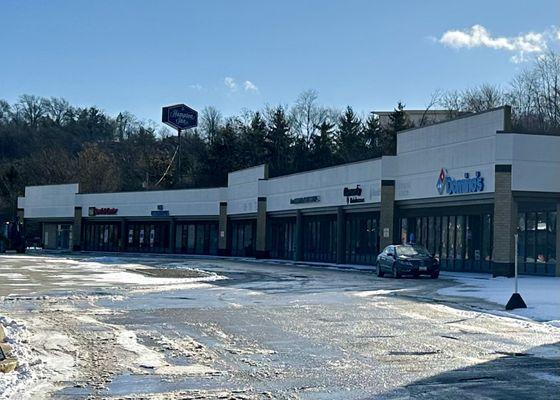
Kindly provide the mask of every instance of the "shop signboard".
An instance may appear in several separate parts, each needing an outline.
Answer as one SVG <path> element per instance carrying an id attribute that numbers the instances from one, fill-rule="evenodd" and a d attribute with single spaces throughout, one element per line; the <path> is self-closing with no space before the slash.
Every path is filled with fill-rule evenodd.
<path id="1" fill-rule="evenodd" d="M 346 198 L 347 205 L 348 204 L 361 203 L 365 202 L 365 198 L 362 197 L 362 189 L 360 185 L 356 185 L 356 187 L 354 188 L 349 188 L 345 187 L 343 190 L 343 194 Z"/>
<path id="2" fill-rule="evenodd" d="M 115 215 L 119 212 L 117 208 L 112 208 L 104 207 L 106 208 L 89 207 L 88 211 L 88 215 L 90 216 L 109 215 Z"/>
<path id="3" fill-rule="evenodd" d="M 305 197 L 302 197 L 290 199 L 290 204 L 298 204 L 315 203 L 320 202 L 320 196 L 309 196 Z"/>
<path id="4" fill-rule="evenodd" d="M 169 211 L 163 209 L 163 205 L 158 205 L 156 210 L 151 211 L 151 216 L 154 217 L 168 217 L 169 215 Z"/>
<path id="5" fill-rule="evenodd" d="M 436 188 L 441 196 L 445 193 L 449 195 L 482 192 L 484 189 L 484 179 L 481 175 L 481 171 L 476 171 L 474 178 L 467 172 L 464 173 L 464 178 L 458 179 L 451 177 L 446 169 L 442 167 L 436 183 Z"/>

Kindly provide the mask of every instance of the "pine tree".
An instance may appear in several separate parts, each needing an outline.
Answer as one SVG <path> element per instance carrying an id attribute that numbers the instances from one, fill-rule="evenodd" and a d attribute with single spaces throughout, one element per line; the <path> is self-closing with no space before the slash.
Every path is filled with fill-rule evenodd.
<path id="1" fill-rule="evenodd" d="M 266 145 L 267 133 L 266 123 L 260 112 L 255 112 L 253 115 L 249 124 L 244 126 L 242 130 L 241 147 L 241 156 L 244 166 L 248 167 L 262 164 L 266 161 L 267 149 Z"/>
<path id="2" fill-rule="evenodd" d="M 293 138 L 290 133 L 290 125 L 283 107 L 279 106 L 269 111 L 269 116 L 268 129 L 266 138 L 267 156 L 267 161 L 272 175 L 279 175 L 290 172 L 290 148 L 293 143 Z"/>
<path id="3" fill-rule="evenodd" d="M 335 146 L 333 137 L 334 135 L 334 129 L 335 125 L 324 120 L 320 125 L 315 128 L 319 129 L 317 134 L 312 135 L 310 146 L 310 158 L 311 164 L 310 168 L 320 168 L 332 165 L 336 163 Z"/>
<path id="4" fill-rule="evenodd" d="M 389 124 L 387 128 L 383 130 L 382 143 L 383 155 L 396 155 L 397 143 L 397 132 L 413 127 L 413 125 L 409 119 L 407 113 L 404 111 L 405 105 L 399 101 L 397 107 L 389 116 Z"/>
<path id="5" fill-rule="evenodd" d="M 365 156 L 362 153 L 364 146 L 362 131 L 362 124 L 358 116 L 354 112 L 352 108 L 349 105 L 343 115 L 339 118 L 338 127 L 338 134 L 337 141 L 338 153 L 344 162 L 349 162 L 361 159 Z"/>
<path id="6" fill-rule="evenodd" d="M 380 157 L 382 154 L 381 142 L 382 130 L 379 124 L 379 120 L 372 111 L 366 120 L 365 125 L 363 131 L 365 146 L 366 148 L 367 158 L 373 158 Z"/>

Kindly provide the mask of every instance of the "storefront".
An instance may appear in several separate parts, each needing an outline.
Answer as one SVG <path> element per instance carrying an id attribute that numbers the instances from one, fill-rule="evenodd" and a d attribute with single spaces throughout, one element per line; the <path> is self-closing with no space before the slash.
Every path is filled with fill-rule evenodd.
<path id="1" fill-rule="evenodd" d="M 315 216 L 305 216 L 303 219 L 303 260 L 307 261 L 316 262 L 336 263 L 337 259 L 337 215 L 317 215 Z"/>
<path id="2" fill-rule="evenodd" d="M 166 221 L 151 222 L 149 221 L 144 221 L 140 222 L 127 222 L 126 225 L 127 238 L 126 243 L 126 250 L 136 252 L 161 253 L 169 252 L 170 228 L 170 223 Z"/>
<path id="3" fill-rule="evenodd" d="M 424 245 L 430 252 L 440 259 L 441 269 L 445 270 L 471 272 L 490 272 L 492 259 L 493 228 L 493 217 L 490 206 L 469 208 L 470 207 L 415 211 L 407 213 L 411 216 L 404 216 L 400 218 L 400 243 L 416 243 Z"/>
<path id="4" fill-rule="evenodd" d="M 40 226 L 43 245 L 48 249 L 193 254 L 282 259 L 305 262 L 375 265 L 378 253 L 387 245 L 406 242 L 420 243 L 441 260 L 441 269 L 464 272 L 490 272 L 495 275 L 512 276 L 516 259 L 521 273 L 560 277 L 560 238 L 557 233 L 560 212 L 560 136 L 511 132 L 509 106 L 398 133 L 396 155 L 270 178 L 266 164 L 228 173 L 227 186 L 217 188 L 113 193 L 80 193 L 78 184 L 25 187 L 25 196 L 18 198 L 18 211 L 31 231 Z M 515 254 L 515 234 L 518 238 L 518 250 Z"/>
<path id="5" fill-rule="evenodd" d="M 346 225 L 345 236 L 345 263 L 350 264 L 373 265 L 376 263 L 376 259 L 379 252 L 379 230 L 378 225 L 379 217 L 379 213 L 354 213 L 346 215 L 345 220 Z"/>
<path id="6" fill-rule="evenodd" d="M 552 203 L 520 203 L 518 207 L 518 261 L 520 269 L 520 273 L 535 275 L 555 275 L 557 259 L 557 223 L 558 217 L 556 205 Z"/>
<path id="7" fill-rule="evenodd" d="M 270 254 L 271 258 L 291 260 L 295 260 L 296 252 L 296 217 L 270 217 L 268 226 L 269 230 L 268 236 L 270 239 Z"/>
<path id="8" fill-rule="evenodd" d="M 56 250 L 71 250 L 72 246 L 72 223 L 43 223 L 43 236 L 43 244 L 44 248 Z"/>
<path id="9" fill-rule="evenodd" d="M 256 221 L 252 219 L 231 220 L 231 255 L 243 257 L 254 257 L 256 248 Z"/>
<path id="10" fill-rule="evenodd" d="M 110 252 L 119 251 L 119 247 L 122 239 L 121 224 L 120 222 L 114 222 L 88 221 L 83 224 L 83 249 L 90 251 L 106 251 Z"/>
<path id="11" fill-rule="evenodd" d="M 190 221 L 188 222 L 179 222 L 176 224 L 175 245 L 175 252 L 185 254 L 218 255 L 218 221 Z"/>

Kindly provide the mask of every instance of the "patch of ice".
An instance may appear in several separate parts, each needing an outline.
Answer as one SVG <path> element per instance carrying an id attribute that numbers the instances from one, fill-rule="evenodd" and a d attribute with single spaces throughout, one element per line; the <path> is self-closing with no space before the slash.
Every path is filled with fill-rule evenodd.
<path id="1" fill-rule="evenodd" d="M 379 289 L 381 290 L 366 291 L 362 291 L 353 293 L 354 296 L 359 297 L 384 296 L 382 295 L 385 295 L 390 294 L 396 292 L 405 291 L 408 289 L 393 289 L 395 290 Z"/>
<path id="2" fill-rule="evenodd" d="M 542 380 L 555 384 L 560 384 L 560 376 L 545 372 L 535 372 L 529 374 L 536 378 Z"/>

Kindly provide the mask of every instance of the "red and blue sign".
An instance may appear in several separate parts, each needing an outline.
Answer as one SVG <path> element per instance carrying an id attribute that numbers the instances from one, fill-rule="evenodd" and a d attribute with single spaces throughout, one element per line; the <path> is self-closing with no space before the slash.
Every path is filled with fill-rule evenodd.
<path id="1" fill-rule="evenodd" d="M 439 175 L 436 185 L 436 187 L 440 195 L 446 193 L 450 195 L 455 194 L 460 194 L 482 192 L 484 189 L 484 179 L 481 175 L 481 171 L 476 171 L 474 177 L 471 177 L 469 173 L 464 173 L 464 179 L 456 179 L 450 176 L 448 172 L 445 168 L 442 168 Z"/>

